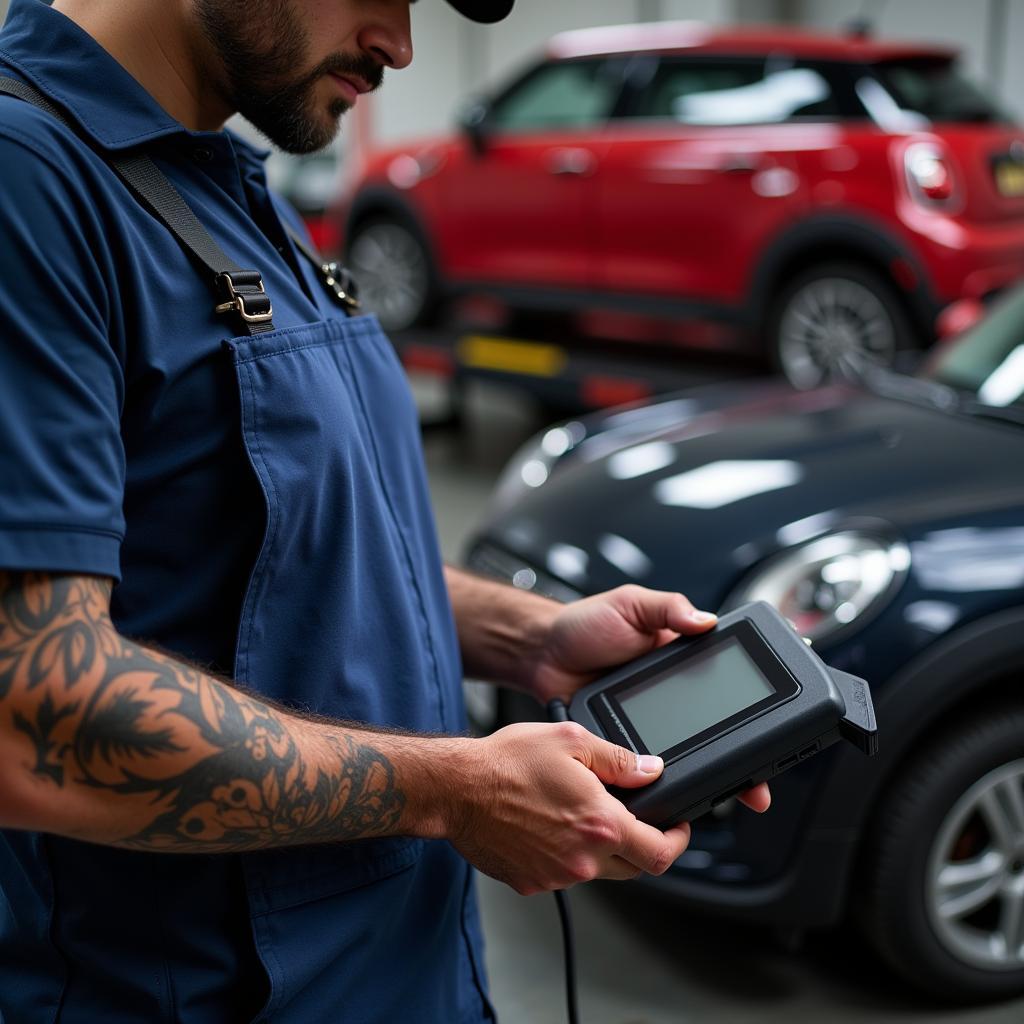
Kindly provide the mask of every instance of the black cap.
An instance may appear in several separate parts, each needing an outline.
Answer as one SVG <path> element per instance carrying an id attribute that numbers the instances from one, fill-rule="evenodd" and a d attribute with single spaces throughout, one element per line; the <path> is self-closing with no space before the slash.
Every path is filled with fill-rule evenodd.
<path id="1" fill-rule="evenodd" d="M 515 0 L 448 0 L 449 4 L 457 11 L 473 21 L 490 24 L 504 19 L 512 9 Z"/>

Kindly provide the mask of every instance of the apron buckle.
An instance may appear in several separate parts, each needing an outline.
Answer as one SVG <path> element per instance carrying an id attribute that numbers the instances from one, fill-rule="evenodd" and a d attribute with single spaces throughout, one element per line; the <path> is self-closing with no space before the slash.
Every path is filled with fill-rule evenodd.
<path id="1" fill-rule="evenodd" d="M 322 263 L 319 269 L 324 283 L 338 302 L 350 313 L 358 309 L 360 305 L 357 295 L 357 289 L 354 279 L 349 271 L 335 262 Z"/>
<path id="2" fill-rule="evenodd" d="M 216 313 L 237 313 L 247 325 L 259 325 L 272 323 L 273 311 L 270 299 L 266 293 L 261 276 L 258 271 L 222 272 L 215 280 L 227 299 L 214 307 Z"/>

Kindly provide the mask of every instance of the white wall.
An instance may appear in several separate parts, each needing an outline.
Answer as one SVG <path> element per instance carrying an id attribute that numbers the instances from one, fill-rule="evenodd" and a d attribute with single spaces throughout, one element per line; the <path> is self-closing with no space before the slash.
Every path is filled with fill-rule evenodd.
<path id="1" fill-rule="evenodd" d="M 1024 45 L 1024 5 L 1014 0 L 1009 5 L 1009 14 L 1006 35 L 1002 41 L 1003 53 L 995 58 L 997 68 L 1001 68 L 1001 73 L 998 94 L 1004 106 L 1017 115 L 1020 122 L 1024 124 L 1024 63 L 1019 59 Z"/>
<path id="2" fill-rule="evenodd" d="M 385 75 L 386 84 L 374 99 L 375 135 L 380 142 L 434 133 L 450 127 L 457 109 L 473 91 L 500 81 L 535 53 L 552 34 L 568 29 L 646 20 L 686 18 L 723 22 L 731 18 L 734 0 L 578 0 L 575 4 L 552 0 L 520 0 L 507 20 L 495 26 L 479 26 L 464 20 L 439 0 L 425 0 L 412 6 L 415 57 L 411 68 Z"/>
<path id="3" fill-rule="evenodd" d="M 454 99 L 466 92 L 467 34 L 463 21 L 452 9 L 436 0 L 425 0 L 412 6 L 414 57 L 411 67 L 400 71 L 386 71 L 382 90 L 373 97 L 375 137 L 403 138 L 432 133 L 447 124 Z"/>

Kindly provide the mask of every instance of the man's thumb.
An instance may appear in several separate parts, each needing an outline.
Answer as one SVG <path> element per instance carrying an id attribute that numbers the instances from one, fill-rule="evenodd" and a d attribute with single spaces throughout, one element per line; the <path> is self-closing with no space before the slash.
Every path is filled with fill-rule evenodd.
<path id="1" fill-rule="evenodd" d="M 654 781 L 663 773 L 664 761 L 659 757 L 651 755 L 639 755 L 628 749 L 595 737 L 593 744 L 588 752 L 590 759 L 589 767 L 604 783 L 625 788 L 638 788 Z"/>

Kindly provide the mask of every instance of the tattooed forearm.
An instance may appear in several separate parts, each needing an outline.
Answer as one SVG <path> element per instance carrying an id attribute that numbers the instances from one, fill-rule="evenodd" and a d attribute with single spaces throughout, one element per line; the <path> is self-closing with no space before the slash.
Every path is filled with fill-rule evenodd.
<path id="1" fill-rule="evenodd" d="M 406 802 L 390 759 L 380 750 L 374 733 L 307 722 L 283 712 L 192 667 L 121 637 L 108 617 L 109 585 L 95 578 L 0 573 L 0 763 L 5 773 L 22 771 L 65 797 L 90 797 L 101 824 L 79 828 L 81 836 L 138 848 L 205 852 L 236 851 L 268 846 L 360 838 L 396 831 Z"/>

